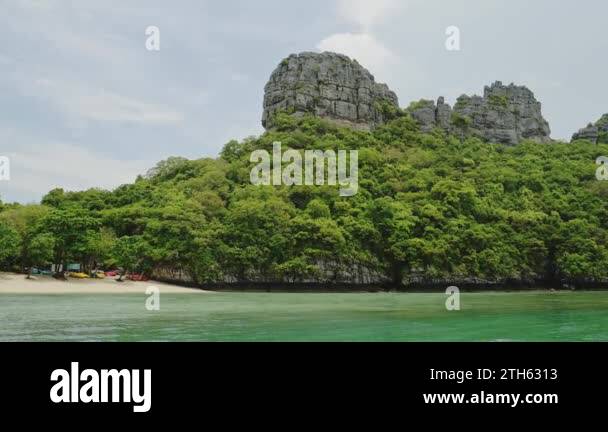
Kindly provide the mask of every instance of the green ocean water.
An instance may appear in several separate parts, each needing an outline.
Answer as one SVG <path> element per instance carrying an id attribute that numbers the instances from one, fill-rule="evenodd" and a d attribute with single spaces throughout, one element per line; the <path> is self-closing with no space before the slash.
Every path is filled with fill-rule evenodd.
<path id="1" fill-rule="evenodd" d="M 561 293 L 535 292 L 513 293 L 462 293 L 460 311 L 448 312 L 445 306 L 446 296 L 441 294 L 411 294 L 391 293 L 369 294 L 306 294 L 256 293 L 162 294 L 160 298 L 160 311 L 149 312 L 145 307 L 146 296 L 136 294 L 0 295 L 0 341 L 608 341 L 608 292 L 567 292 Z"/>

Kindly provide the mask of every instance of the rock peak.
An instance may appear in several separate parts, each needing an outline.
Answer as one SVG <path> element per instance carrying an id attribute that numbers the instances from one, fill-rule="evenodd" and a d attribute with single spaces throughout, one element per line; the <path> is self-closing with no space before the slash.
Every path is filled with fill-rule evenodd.
<path id="1" fill-rule="evenodd" d="M 572 136 L 572 141 L 582 140 L 586 140 L 590 141 L 595 144 L 600 143 L 608 143 L 608 114 L 604 114 L 597 122 L 593 123 L 589 123 L 586 127 L 581 129 L 576 133 Z"/>
<path id="2" fill-rule="evenodd" d="M 542 142 L 550 142 L 550 128 L 548 123 L 543 117 L 541 111 L 541 104 L 536 99 L 533 92 L 524 86 L 518 86 L 512 83 L 506 87 L 500 80 L 484 88 L 484 97 L 463 95 L 459 97 L 453 109 L 444 102 L 444 98 L 440 96 L 436 106 L 433 102 L 415 103 L 409 109 L 410 113 L 419 123 L 423 131 L 427 132 L 438 127 L 458 135 L 473 135 L 488 141 L 514 145 L 526 139 Z"/>
<path id="3" fill-rule="evenodd" d="M 274 114 L 278 111 L 286 111 L 296 115 L 312 114 L 340 124 L 363 130 L 369 130 L 385 122 L 382 105 L 387 104 L 398 109 L 398 97 L 384 84 L 376 83 L 373 75 L 356 61 L 345 55 L 329 52 L 318 53 L 312 52 L 303 52 L 299 54 L 293 54 L 282 60 L 272 74 L 265 88 L 262 123 L 265 128 L 272 128 Z"/>
<path id="4" fill-rule="evenodd" d="M 265 89 L 262 123 L 267 130 L 273 127 L 275 114 L 281 110 L 296 116 L 311 114 L 342 125 L 362 130 L 370 130 L 386 121 L 387 114 L 397 112 L 399 108 L 397 95 L 385 84 L 377 83 L 373 75 L 356 61 L 345 55 L 331 52 L 302 52 L 283 59 L 271 75 Z M 425 100 L 413 103 L 407 110 L 419 123 L 422 131 L 428 132 L 437 127 L 460 136 L 476 136 L 487 141 L 514 145 L 526 139 L 542 142 L 550 142 L 550 126 L 542 116 L 541 105 L 536 99 L 533 92 L 526 87 L 513 84 L 506 86 L 499 80 L 484 88 L 483 96 L 461 95 L 452 109 L 441 96 L 436 102 Z"/>

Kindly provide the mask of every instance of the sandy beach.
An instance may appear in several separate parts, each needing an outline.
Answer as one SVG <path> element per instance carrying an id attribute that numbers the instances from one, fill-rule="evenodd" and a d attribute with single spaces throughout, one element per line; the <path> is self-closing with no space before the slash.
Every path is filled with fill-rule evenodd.
<path id="1" fill-rule="evenodd" d="M 187 288 L 155 281 L 141 282 L 125 281 L 121 283 L 117 282 L 114 278 L 102 279 L 77 279 L 69 278 L 68 281 L 58 281 L 49 276 L 34 276 L 29 281 L 24 274 L 0 273 L 0 294 L 68 294 L 87 293 L 100 294 L 107 293 L 111 294 L 130 293 L 140 293 L 145 294 L 147 287 L 158 287 L 161 293 L 210 293 L 207 291 Z"/>

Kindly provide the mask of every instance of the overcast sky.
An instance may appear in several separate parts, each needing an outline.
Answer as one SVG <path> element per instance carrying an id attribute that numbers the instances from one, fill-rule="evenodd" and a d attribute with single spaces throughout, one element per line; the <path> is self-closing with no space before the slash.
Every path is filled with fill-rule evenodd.
<path id="1" fill-rule="evenodd" d="M 130 181 L 162 159 L 172 155 L 193 158 L 216 155 L 228 140 L 261 133 L 262 90 L 272 70 L 291 52 L 327 50 L 341 52 L 355 58 L 398 94 L 402 107 L 414 100 L 444 96 L 451 105 L 460 94 L 483 93 L 483 86 L 497 80 L 529 86 L 543 104 L 543 112 L 551 125 L 554 138 L 569 139 L 573 132 L 608 111 L 608 36 L 605 28 L 608 6 L 606 0 L 312 0 L 302 1 L 280 0 L 138 0 L 0 0 L 0 156 L 11 157 L 11 181 L 0 181 L 0 198 L 4 201 L 36 202 L 53 187 L 77 190 L 97 186 L 111 188 Z M 445 30 L 452 25 L 461 30 L 461 51 L 447 51 Z M 147 51 L 145 30 L 149 25 L 160 28 L 160 52 Z"/>

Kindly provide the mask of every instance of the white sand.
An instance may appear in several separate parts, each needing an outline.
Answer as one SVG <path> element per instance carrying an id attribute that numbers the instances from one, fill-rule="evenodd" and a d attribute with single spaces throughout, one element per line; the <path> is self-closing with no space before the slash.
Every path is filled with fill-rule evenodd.
<path id="1" fill-rule="evenodd" d="M 186 288 L 178 286 L 154 281 L 142 282 L 135 282 L 131 281 L 117 282 L 114 278 L 100 279 L 78 279 L 68 278 L 68 282 L 56 280 L 49 276 L 34 276 L 29 281 L 24 274 L 0 273 L 0 294 L 49 294 L 108 293 L 112 294 L 123 293 L 138 293 L 145 294 L 147 287 L 158 287 L 161 293 L 210 293 L 208 291 Z"/>

